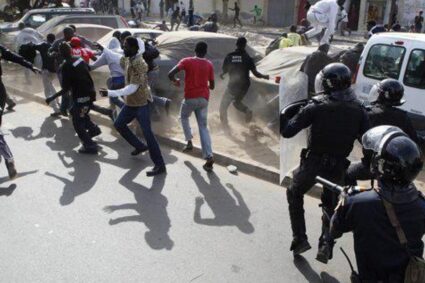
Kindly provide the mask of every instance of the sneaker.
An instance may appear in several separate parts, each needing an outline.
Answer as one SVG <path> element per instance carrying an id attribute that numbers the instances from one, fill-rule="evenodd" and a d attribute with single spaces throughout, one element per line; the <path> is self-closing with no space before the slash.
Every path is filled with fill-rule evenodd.
<path id="1" fill-rule="evenodd" d="M 17 171 L 15 167 L 14 161 L 6 161 L 6 166 L 8 171 L 9 177 L 11 180 L 15 178 L 16 178 L 17 174 Z"/>
<path id="2" fill-rule="evenodd" d="M 88 148 L 84 146 L 82 146 L 78 149 L 78 153 L 83 154 L 97 154 L 98 152 L 98 151 L 97 147 L 92 147 Z"/>
<path id="3" fill-rule="evenodd" d="M 311 247 L 307 239 L 302 240 L 300 241 L 296 239 L 295 238 L 292 242 L 290 249 L 293 253 L 293 255 L 299 255 L 311 249 Z"/>
<path id="4" fill-rule="evenodd" d="M 148 149 L 148 147 L 144 147 L 142 148 L 133 150 L 131 153 L 132 156 L 136 156 L 142 153 L 147 151 Z"/>
<path id="5" fill-rule="evenodd" d="M 65 117 L 68 117 L 68 111 L 66 110 L 60 110 L 61 115 Z"/>
<path id="6" fill-rule="evenodd" d="M 12 111 L 13 111 L 15 106 L 16 106 L 16 104 L 13 100 L 6 108 L 7 110 Z"/>
<path id="7" fill-rule="evenodd" d="M 207 160 L 205 164 L 203 165 L 203 169 L 208 172 L 211 172 L 213 169 L 214 160 L 213 157 L 209 157 L 211 158 L 207 158 Z"/>
<path id="8" fill-rule="evenodd" d="M 166 173 L 166 169 L 165 165 L 161 165 L 163 166 L 156 166 L 151 170 L 147 172 L 146 173 L 147 177 L 151 177 L 162 174 Z"/>
<path id="9" fill-rule="evenodd" d="M 193 150 L 193 146 L 192 141 L 188 141 L 184 148 L 183 147 L 183 152 L 189 152 Z"/>
<path id="10" fill-rule="evenodd" d="M 91 131 L 89 131 L 89 136 L 92 138 L 98 136 L 102 133 L 100 128 L 97 126 Z"/>

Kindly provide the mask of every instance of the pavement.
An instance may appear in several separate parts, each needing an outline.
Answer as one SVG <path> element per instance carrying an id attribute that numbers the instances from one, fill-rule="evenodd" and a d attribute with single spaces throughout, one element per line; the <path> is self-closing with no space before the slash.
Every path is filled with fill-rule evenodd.
<path id="1" fill-rule="evenodd" d="M 202 170 L 203 160 L 162 146 L 162 151 L 167 164 L 168 174 L 153 178 L 146 178 L 145 171 L 152 166 L 148 156 L 130 157 L 131 147 L 109 127 L 101 127 L 103 132 L 97 140 L 103 149 L 97 157 L 77 154 L 78 140 L 68 119 L 49 118 L 50 108 L 18 96 L 16 111 L 5 113 L 3 129 L 6 139 L 15 155 L 19 177 L 13 181 L 8 180 L 4 164 L 0 171 L 0 211 L 2 218 L 0 257 L 0 267 L 3 282 L 349 282 L 348 266 L 339 251 L 335 251 L 335 259 L 327 265 L 315 261 L 316 241 L 320 233 L 320 211 L 317 200 L 309 197 L 305 199 L 307 226 L 313 249 L 295 260 L 289 250 L 291 235 L 284 188 L 241 173 L 232 176 L 224 167 L 216 165 L 213 173 L 208 174 Z M 351 234 L 347 235 L 338 243 L 353 257 Z"/>

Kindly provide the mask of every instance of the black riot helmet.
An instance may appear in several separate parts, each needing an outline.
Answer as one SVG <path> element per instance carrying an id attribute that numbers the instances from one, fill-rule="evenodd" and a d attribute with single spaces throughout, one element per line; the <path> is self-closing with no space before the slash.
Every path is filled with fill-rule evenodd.
<path id="1" fill-rule="evenodd" d="M 404 88 L 402 84 L 398 80 L 392 79 L 386 79 L 376 84 L 371 90 L 370 93 L 370 97 L 377 97 L 375 103 L 391 106 L 399 106 L 405 103 L 405 100 L 402 99 L 404 95 Z"/>
<path id="2" fill-rule="evenodd" d="M 422 169 L 423 165 L 421 158 L 421 153 L 418 147 L 402 130 L 397 127 L 391 126 L 379 126 L 369 130 L 363 135 L 362 139 L 363 149 L 372 151 L 373 153 L 371 165 L 371 171 L 378 179 L 397 185 L 408 185 L 414 180 Z"/>
<path id="3" fill-rule="evenodd" d="M 345 65 L 341 63 L 332 63 L 323 68 L 322 72 L 322 81 L 323 91 L 327 94 L 337 91 L 343 91 L 349 89 L 351 85 L 351 72 L 349 68 Z"/>

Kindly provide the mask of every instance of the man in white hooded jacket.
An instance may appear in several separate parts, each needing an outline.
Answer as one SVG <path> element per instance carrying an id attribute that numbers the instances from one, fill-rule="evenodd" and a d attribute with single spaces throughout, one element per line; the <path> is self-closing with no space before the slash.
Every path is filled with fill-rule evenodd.
<path id="1" fill-rule="evenodd" d="M 325 28 L 326 30 L 323 36 L 320 40 L 319 45 L 324 44 L 329 44 L 331 36 L 335 33 L 337 22 L 338 13 L 345 2 L 345 0 L 321 0 L 309 8 L 307 15 L 307 19 L 310 23 L 313 28 L 304 34 L 305 38 L 308 40 L 313 37 L 317 36 Z"/>

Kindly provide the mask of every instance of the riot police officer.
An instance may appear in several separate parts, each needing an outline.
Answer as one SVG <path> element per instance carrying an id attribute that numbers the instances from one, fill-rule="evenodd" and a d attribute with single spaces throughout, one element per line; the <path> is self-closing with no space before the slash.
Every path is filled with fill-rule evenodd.
<path id="1" fill-rule="evenodd" d="M 287 191 L 287 198 L 289 205 L 289 211 L 293 235 L 293 240 L 290 250 L 296 255 L 303 253 L 311 248 L 307 238 L 303 206 L 303 196 L 315 184 L 315 177 L 319 175 L 337 183 L 343 182 L 345 171 L 349 164 L 347 158 L 351 151 L 355 140 L 360 137 L 369 127 L 368 117 L 363 106 L 356 98 L 351 88 L 351 73 L 347 66 L 340 63 L 332 63 L 322 70 L 322 95 L 315 97 L 297 112 L 299 105 L 295 104 L 295 109 L 283 109 L 281 116 L 281 135 L 285 138 L 291 138 L 303 129 L 310 127 L 308 146 L 301 153 L 302 158 L 299 166 L 294 172 L 292 182 Z M 332 256 L 326 240 L 329 235 L 329 222 L 337 201 L 337 196 L 329 190 L 324 189 L 321 197 L 323 210 L 322 225 L 322 234 L 319 240 L 319 249 L 316 260 L 326 263 L 328 258 Z"/>
<path id="2" fill-rule="evenodd" d="M 371 129 L 363 136 L 362 141 L 364 149 L 372 151 L 371 168 L 378 181 L 379 189 L 369 191 L 346 197 L 336 211 L 332 219 L 331 231 L 332 237 L 340 237 L 342 233 L 353 232 L 356 259 L 359 272 L 360 282 L 404 282 L 405 271 L 411 255 L 422 258 L 424 245 L 422 238 L 425 233 L 425 201 L 422 194 L 417 190 L 413 182 L 421 170 L 423 165 L 420 158 L 421 154 L 417 145 L 404 133 L 398 128 L 390 126 L 380 126 Z M 396 228 L 392 226 L 397 222 L 401 225 Z M 425 282 L 420 280 L 415 282 Z"/>
<path id="3" fill-rule="evenodd" d="M 419 145 L 423 144 L 423 140 L 417 134 L 413 126 L 411 121 L 406 112 L 397 108 L 405 103 L 403 99 L 404 93 L 404 88 L 401 83 L 394 79 L 385 79 L 374 86 L 368 95 L 371 97 L 376 97 L 376 99 L 367 109 L 371 127 L 374 127 L 382 125 L 390 125 L 398 127 L 402 130 L 414 141 Z M 367 151 L 363 151 L 364 156 L 361 161 L 352 164 L 347 171 L 346 178 L 346 185 L 355 185 L 357 180 L 365 180 L 374 179 L 370 172 L 370 155 Z"/>

